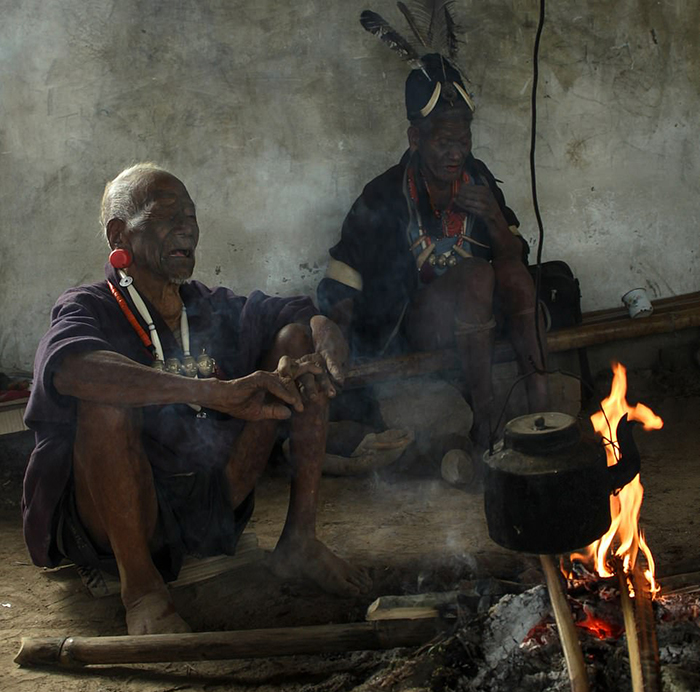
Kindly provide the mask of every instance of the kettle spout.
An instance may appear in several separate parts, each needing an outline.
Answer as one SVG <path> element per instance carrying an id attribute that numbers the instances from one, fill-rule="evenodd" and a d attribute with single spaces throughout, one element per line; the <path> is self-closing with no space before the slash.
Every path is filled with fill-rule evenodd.
<path id="1" fill-rule="evenodd" d="M 640 456 L 633 435 L 633 429 L 636 425 L 636 421 L 629 421 L 626 413 L 619 421 L 616 432 L 620 455 L 618 463 L 607 468 L 610 478 L 611 492 L 616 492 L 633 480 L 640 471 Z"/>

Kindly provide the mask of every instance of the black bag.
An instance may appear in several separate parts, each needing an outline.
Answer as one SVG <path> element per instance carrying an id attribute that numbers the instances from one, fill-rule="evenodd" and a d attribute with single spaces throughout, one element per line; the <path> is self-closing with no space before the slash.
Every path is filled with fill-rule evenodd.
<path id="1" fill-rule="evenodd" d="M 582 319 L 581 306 L 581 295 L 579 281 L 575 278 L 571 269 L 566 262 L 559 260 L 540 263 L 540 281 L 539 292 L 540 306 L 544 313 L 546 331 L 573 326 L 581 323 Z M 528 269 L 534 282 L 536 282 L 537 266 L 532 264 Z"/>

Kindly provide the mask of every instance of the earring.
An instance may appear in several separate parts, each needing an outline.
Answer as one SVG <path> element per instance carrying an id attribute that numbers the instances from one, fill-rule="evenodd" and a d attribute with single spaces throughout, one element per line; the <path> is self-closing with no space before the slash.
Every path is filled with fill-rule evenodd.
<path id="1" fill-rule="evenodd" d="M 131 253 L 126 248 L 116 248 L 109 254 L 109 263 L 117 270 L 126 268 L 130 266 L 133 260 Z"/>

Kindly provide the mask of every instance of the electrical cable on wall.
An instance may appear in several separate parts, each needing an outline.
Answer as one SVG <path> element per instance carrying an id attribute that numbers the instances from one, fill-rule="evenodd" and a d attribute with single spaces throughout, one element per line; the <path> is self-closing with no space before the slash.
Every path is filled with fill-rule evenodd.
<path id="1" fill-rule="evenodd" d="M 537 108 L 537 93 L 539 73 L 539 49 L 545 18 L 545 0 L 540 0 L 539 20 L 533 50 L 533 79 L 531 93 L 531 139 L 529 156 L 532 200 L 538 228 L 538 240 L 536 258 L 535 287 L 535 310 L 534 317 L 536 338 L 540 356 L 541 368 L 532 362 L 533 372 L 525 373 L 516 379 L 509 390 L 498 418 L 490 436 L 490 453 L 493 453 L 493 436 L 498 429 L 504 417 L 508 403 L 516 385 L 531 375 L 549 373 L 546 367 L 544 349 L 540 324 L 540 300 L 541 268 L 542 252 L 544 237 L 544 229 L 541 217 L 537 195 L 535 158 L 536 142 Z M 570 373 L 562 373 L 579 379 L 579 377 Z"/>
<path id="2" fill-rule="evenodd" d="M 531 95 L 531 127 L 530 168 L 532 200 L 538 228 L 538 242 L 536 258 L 535 303 L 535 324 L 536 336 L 543 370 L 546 366 L 540 324 L 540 302 L 541 264 L 544 235 L 544 230 L 539 207 L 537 195 L 535 157 L 536 141 L 537 107 L 537 92 L 539 72 L 539 47 L 545 19 L 545 0 L 540 0 L 540 8 L 539 21 L 534 44 L 533 57 L 533 81 Z"/>

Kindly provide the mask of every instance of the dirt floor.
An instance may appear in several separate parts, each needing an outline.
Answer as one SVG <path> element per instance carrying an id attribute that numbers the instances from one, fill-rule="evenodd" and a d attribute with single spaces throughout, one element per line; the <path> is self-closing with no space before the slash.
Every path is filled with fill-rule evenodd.
<path id="1" fill-rule="evenodd" d="M 174 597 L 181 614 L 199 631 L 276 627 L 362 621 L 367 605 L 379 595 L 442 590 L 476 574 L 510 578 L 537 562 L 529 556 L 518 556 L 501 549 L 488 538 L 481 494 L 464 492 L 446 485 L 433 470 L 432 477 L 401 474 L 390 468 L 366 477 L 323 479 L 318 526 L 319 537 L 344 557 L 368 568 L 374 580 L 373 592 L 356 599 L 338 599 L 324 595 L 303 584 L 279 582 L 261 563 L 214 580 L 175 590 Z M 12 661 L 24 636 L 117 635 L 126 633 L 119 597 L 92 599 L 73 569 L 51 573 L 31 566 L 23 544 L 18 505 L 20 487 L 17 469 L 0 469 L 3 494 L 0 510 L 0 690 L 89 692 L 194 690 L 336 692 L 352 690 L 406 651 L 392 651 L 231 661 L 99 667 L 76 672 L 20 668 Z M 662 431 L 635 434 L 642 456 L 642 480 L 646 490 L 641 520 L 660 575 L 700 569 L 700 543 L 697 532 L 700 471 L 697 458 L 700 445 L 700 377 L 697 371 L 672 373 L 630 372 L 629 402 L 643 401 L 665 419 Z M 284 473 L 267 475 L 260 487 L 252 526 L 263 548 L 272 549 L 285 515 L 287 488 Z"/>

